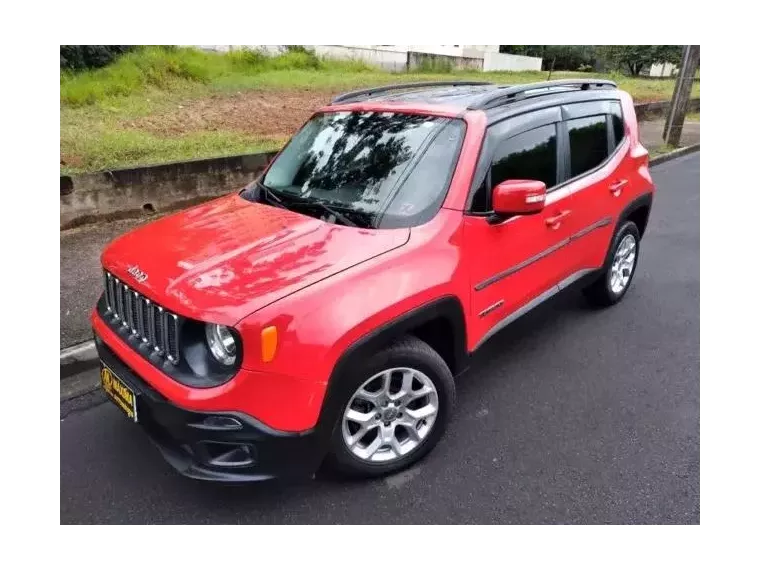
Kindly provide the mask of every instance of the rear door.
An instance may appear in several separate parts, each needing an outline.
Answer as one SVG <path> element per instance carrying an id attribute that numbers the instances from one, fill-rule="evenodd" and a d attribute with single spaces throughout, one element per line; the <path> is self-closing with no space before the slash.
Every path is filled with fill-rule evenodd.
<path id="1" fill-rule="evenodd" d="M 565 181 L 556 189 L 555 194 L 573 214 L 566 219 L 569 242 L 561 253 L 567 272 L 563 277 L 564 283 L 568 283 L 603 264 L 619 209 L 618 205 L 624 198 L 630 175 L 625 171 L 626 144 L 619 101 L 603 100 L 562 106 L 562 121 L 559 126 L 559 143 L 564 155 L 564 170 L 562 177 Z"/>

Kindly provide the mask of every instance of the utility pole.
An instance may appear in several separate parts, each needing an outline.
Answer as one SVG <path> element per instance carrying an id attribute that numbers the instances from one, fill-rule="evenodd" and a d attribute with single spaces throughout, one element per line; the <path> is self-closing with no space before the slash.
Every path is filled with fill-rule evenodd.
<path id="1" fill-rule="evenodd" d="M 679 145 L 686 113 L 687 113 L 692 86 L 699 60 L 700 46 L 686 45 L 683 51 L 682 58 L 678 75 L 663 133 L 663 138 L 666 144 L 675 147 Z"/>

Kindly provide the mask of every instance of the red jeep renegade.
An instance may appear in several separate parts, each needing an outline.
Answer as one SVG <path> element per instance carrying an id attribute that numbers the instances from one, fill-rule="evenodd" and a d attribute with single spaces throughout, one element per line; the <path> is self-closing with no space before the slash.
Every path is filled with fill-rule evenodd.
<path id="1" fill-rule="evenodd" d="M 374 476 L 390 473 L 418 461 L 437 444 L 454 409 L 455 377 L 465 369 L 469 355 L 502 328 L 568 286 L 579 283 L 593 304 L 612 305 L 624 296 L 634 275 L 654 191 L 630 96 L 605 80 L 566 80 L 515 86 L 465 82 L 405 84 L 346 93 L 315 113 L 255 182 L 240 191 L 147 224 L 113 241 L 102 254 L 105 290 L 92 315 L 103 388 L 128 417 L 142 425 L 173 467 L 189 477 L 222 481 L 250 481 L 315 473 L 325 459 L 346 473 Z"/>

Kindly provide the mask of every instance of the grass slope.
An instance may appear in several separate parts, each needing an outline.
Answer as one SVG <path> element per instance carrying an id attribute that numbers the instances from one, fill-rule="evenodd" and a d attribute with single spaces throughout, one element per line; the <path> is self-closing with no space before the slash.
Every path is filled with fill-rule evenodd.
<path id="1" fill-rule="evenodd" d="M 324 60 L 305 52 L 290 52 L 274 57 L 248 51 L 213 53 L 190 48 L 173 48 L 148 46 L 125 55 L 107 67 L 75 74 L 62 72 L 60 78 L 61 173 L 72 173 L 276 149 L 286 138 L 282 133 L 254 132 L 210 124 L 196 130 L 181 129 L 177 132 L 161 132 L 134 125 L 147 117 L 170 113 L 188 102 L 239 93 L 264 93 L 275 104 L 284 92 L 303 91 L 323 93 L 325 97 L 338 92 L 368 86 L 400 82 L 466 79 L 512 84 L 546 80 L 546 72 L 482 72 L 436 71 L 409 73 L 392 73 L 374 68 L 361 62 Z M 555 72 L 551 78 L 583 77 L 588 76 L 612 78 L 638 101 L 669 99 L 675 81 L 628 77 L 614 75 Z M 694 95 L 699 96 L 699 86 L 697 82 Z"/>

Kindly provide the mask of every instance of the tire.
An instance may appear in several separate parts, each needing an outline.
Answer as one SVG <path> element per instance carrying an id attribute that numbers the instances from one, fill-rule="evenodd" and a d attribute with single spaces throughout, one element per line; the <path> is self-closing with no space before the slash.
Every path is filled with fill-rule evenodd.
<path id="1" fill-rule="evenodd" d="M 358 368 L 357 380 L 349 382 L 332 435 L 328 463 L 340 473 L 353 477 L 380 477 L 402 470 L 417 462 L 433 449 L 443 435 L 455 404 L 455 386 L 451 372 L 441 356 L 427 344 L 414 337 L 404 337 L 377 353 Z M 354 422 L 345 418 L 350 411 L 359 413 L 364 423 Z M 359 457 L 367 454 L 378 445 L 376 438 L 383 442 L 371 457 Z M 418 420 L 414 419 L 437 408 L 436 414 Z M 395 441 L 392 445 L 384 443 L 391 432 Z M 398 415 L 396 419 L 386 422 L 395 409 Z M 362 429 L 366 430 L 364 437 L 357 439 Z M 427 392 L 431 386 L 435 389 L 422 396 L 413 396 Z M 407 387 L 408 396 L 403 396 L 403 386 Z M 354 446 L 349 446 L 349 440 L 356 440 Z M 412 438 L 411 428 L 418 435 Z M 371 400 L 365 400 L 363 395 L 371 396 Z M 383 392 L 383 385 L 391 386 Z M 391 393 L 390 397 L 380 395 Z"/>
<path id="2" fill-rule="evenodd" d="M 600 276 L 584 290 L 585 296 L 594 307 L 609 307 L 619 302 L 630 288 L 640 256 L 640 236 L 637 225 L 631 221 L 626 221 L 617 231 L 613 240 Z M 615 272 L 616 257 L 624 241 L 629 244 L 632 238 L 634 246 L 634 255 L 627 280 L 624 282 L 615 280 L 614 276 Z"/>

